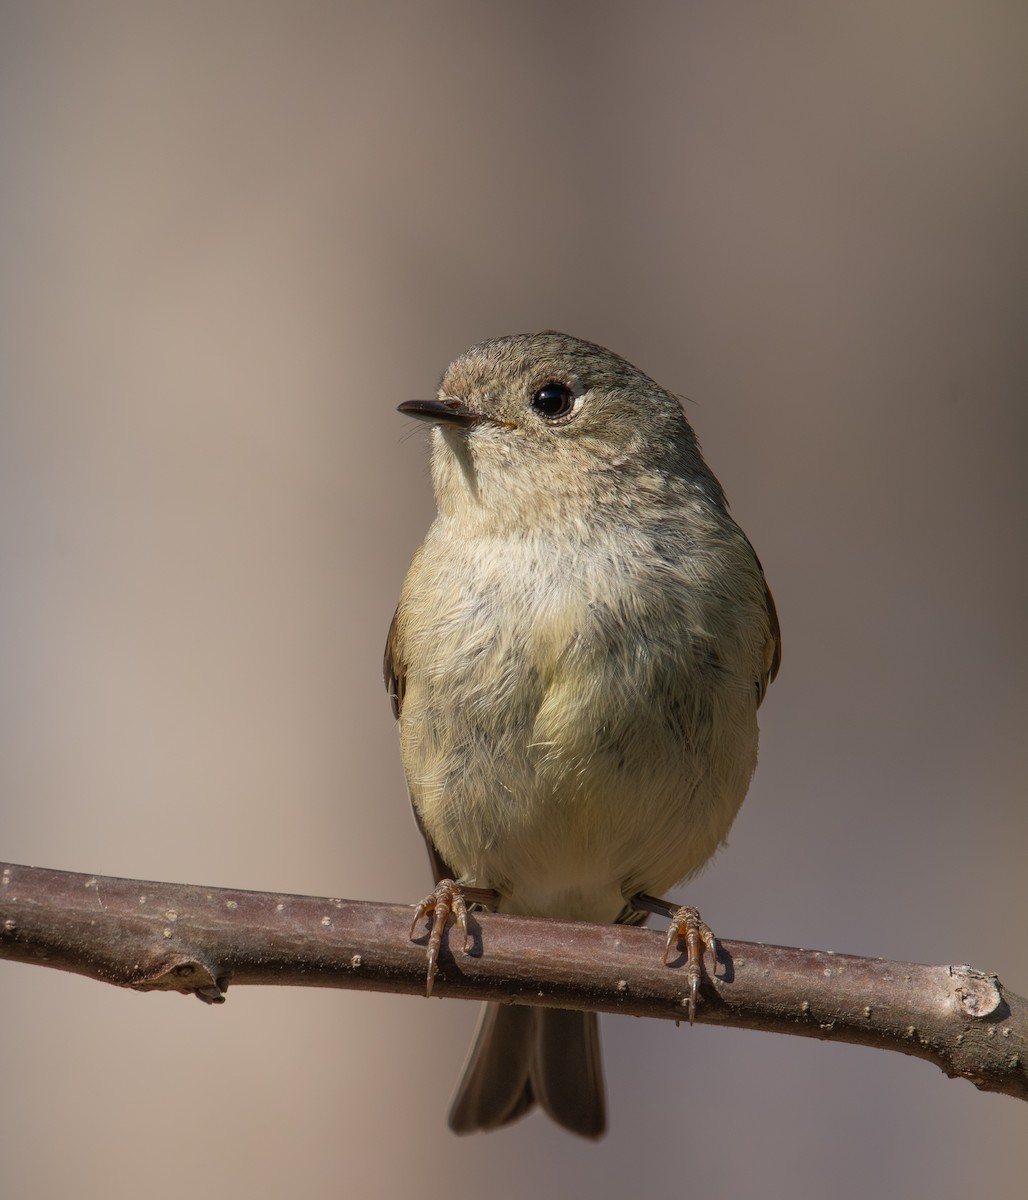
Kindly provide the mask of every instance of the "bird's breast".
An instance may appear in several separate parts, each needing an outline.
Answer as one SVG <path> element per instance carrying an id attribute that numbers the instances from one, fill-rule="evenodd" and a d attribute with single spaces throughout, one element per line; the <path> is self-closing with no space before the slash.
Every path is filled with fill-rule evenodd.
<path id="1" fill-rule="evenodd" d="M 725 835 L 747 786 L 756 749 L 755 692 L 733 677 L 732 648 L 671 572 L 604 553 L 509 545 L 450 557 L 421 554 L 411 592 L 419 603 L 401 608 L 407 678 L 400 741 L 411 794 L 426 829 L 447 862 L 468 879 L 501 890 L 509 910 L 613 920 L 627 890 L 664 890 L 705 861 Z"/>

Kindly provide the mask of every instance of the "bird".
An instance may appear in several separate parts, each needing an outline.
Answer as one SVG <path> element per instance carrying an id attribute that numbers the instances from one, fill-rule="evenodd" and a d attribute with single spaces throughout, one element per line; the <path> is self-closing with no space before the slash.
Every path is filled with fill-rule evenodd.
<path id="1" fill-rule="evenodd" d="M 724 842 L 749 786 L 758 751 L 757 711 L 782 659 L 778 614 L 755 551 L 730 514 L 722 487 L 706 463 L 680 400 L 620 356 L 592 342 L 549 330 L 484 340 L 457 357 L 444 372 L 435 399 L 405 401 L 398 411 L 430 425 L 436 516 L 410 566 L 388 634 L 384 665 L 412 807 L 425 840 L 437 886 L 416 909 L 412 938 L 422 917 L 431 916 L 427 990 L 432 993 L 444 924 L 456 916 L 468 946 L 467 907 L 476 903 L 503 913 L 599 922 L 640 923 L 651 910 L 672 916 L 666 947 L 682 934 L 688 943 L 692 1018 L 703 951 L 717 942 L 695 907 L 676 908 L 661 897 L 704 865 Z M 488 1003 L 450 1108 L 449 1125 L 457 1133 L 496 1129 L 540 1106 L 558 1125 L 589 1139 L 606 1130 L 606 1097 L 595 1013 Z"/>

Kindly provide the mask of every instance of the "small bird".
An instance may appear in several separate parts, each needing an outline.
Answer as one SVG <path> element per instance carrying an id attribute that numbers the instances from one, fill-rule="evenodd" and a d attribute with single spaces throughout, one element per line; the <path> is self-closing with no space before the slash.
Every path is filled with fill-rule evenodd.
<path id="1" fill-rule="evenodd" d="M 403 402 L 399 411 L 432 424 L 432 475 L 438 512 L 409 569 L 387 640 L 384 674 L 399 726 L 402 758 L 414 813 L 426 841 L 438 887 L 417 909 L 414 928 L 430 912 L 429 992 L 445 925 L 452 912 L 467 932 L 466 904 L 477 902 L 504 913 L 600 922 L 638 923 L 653 909 L 674 915 L 667 945 L 686 935 L 694 1007 L 703 949 L 716 943 L 697 911 L 655 900 L 701 867 L 724 841 L 749 785 L 758 752 L 757 710 L 781 660 L 776 609 L 752 546 L 729 514 L 723 490 L 705 462 L 678 399 L 619 356 L 591 342 L 548 331 L 481 342 L 456 359 L 442 377 L 436 399 Z M 539 1105 L 559 1124 L 585 1137 L 601 1137 L 607 1124 L 596 1014 L 488 1003 L 451 1107 L 449 1123 L 458 1134 L 500 1127 Z"/>

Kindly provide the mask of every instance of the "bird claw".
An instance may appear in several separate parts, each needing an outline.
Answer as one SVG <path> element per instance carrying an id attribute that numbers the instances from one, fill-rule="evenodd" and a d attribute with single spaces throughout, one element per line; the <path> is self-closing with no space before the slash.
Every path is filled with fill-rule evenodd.
<path id="1" fill-rule="evenodd" d="M 463 934 L 463 951 L 468 952 L 470 941 L 467 907 L 463 888 L 452 879 L 442 879 L 431 894 L 416 905 L 409 936 L 413 941 L 417 927 L 422 918 L 431 913 L 431 922 L 426 949 L 427 967 L 426 996 L 431 996 L 437 970 L 443 935 L 448 918 L 452 914 Z"/>
<path id="2" fill-rule="evenodd" d="M 715 972 L 717 961 L 717 941 L 712 931 L 702 919 L 698 909 L 693 906 L 681 906 L 673 913 L 667 935 L 663 960 L 666 965 L 671 955 L 672 950 L 679 939 L 684 939 L 687 959 L 685 968 L 688 987 L 688 1019 L 691 1026 L 694 1020 L 702 975 L 704 949 L 711 952 Z"/>

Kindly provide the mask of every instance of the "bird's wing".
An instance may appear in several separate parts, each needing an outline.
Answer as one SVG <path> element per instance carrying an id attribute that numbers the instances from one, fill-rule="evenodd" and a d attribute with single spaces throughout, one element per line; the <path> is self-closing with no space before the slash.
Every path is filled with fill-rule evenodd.
<path id="1" fill-rule="evenodd" d="M 765 643 L 760 676 L 756 682 L 757 690 L 757 706 L 761 704 L 771 682 L 776 678 L 781 662 L 781 633 L 779 620 L 774 600 L 766 581 L 762 565 L 752 545 L 744 533 L 739 529 L 757 567 L 763 584 L 765 605 L 768 619 L 768 637 Z"/>
<path id="2" fill-rule="evenodd" d="M 397 609 L 390 624 L 385 647 L 383 669 L 385 686 L 391 701 L 394 716 L 399 719 L 402 709 L 405 692 L 406 668 L 399 643 L 398 624 L 399 609 Z M 412 810 L 419 829 L 424 839 L 435 881 L 438 882 L 444 878 L 455 879 L 456 875 L 442 858 L 426 831 L 416 808 L 412 802 Z"/>
<path id="3" fill-rule="evenodd" d="M 764 593 L 769 622 L 769 636 L 764 649 L 764 664 L 762 674 L 758 684 L 758 707 L 762 700 L 771 682 L 776 678 L 781 662 L 781 633 L 778 615 L 773 597 L 765 579 L 764 584 Z M 757 559 L 758 567 L 761 565 Z"/>
<path id="4" fill-rule="evenodd" d="M 384 652 L 383 671 L 385 686 L 391 702 L 395 719 L 399 719 L 402 708 L 405 688 L 406 670 L 398 650 L 398 624 L 399 608 L 397 608 L 390 623 Z"/>

